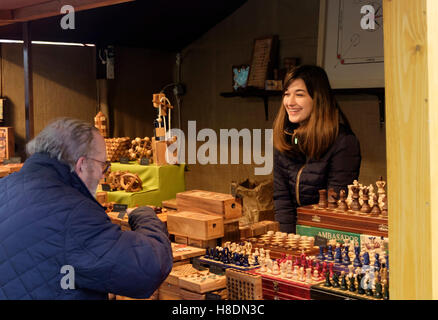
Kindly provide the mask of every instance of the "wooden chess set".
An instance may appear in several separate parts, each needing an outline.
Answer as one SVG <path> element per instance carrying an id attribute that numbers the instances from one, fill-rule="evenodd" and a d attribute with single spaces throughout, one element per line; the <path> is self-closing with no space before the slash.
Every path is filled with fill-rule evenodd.
<path id="1" fill-rule="evenodd" d="M 314 255 L 317 251 L 317 247 L 314 246 L 314 237 L 303 236 L 291 233 L 285 233 L 278 231 L 276 232 L 272 231 L 268 231 L 267 233 L 257 237 L 247 239 L 252 243 L 253 247 L 270 251 L 270 256 L 276 259 L 283 258 L 288 255 L 292 257 L 300 256 L 303 252 L 308 255 Z"/>
<path id="2" fill-rule="evenodd" d="M 303 253 L 300 258 L 295 258 L 294 262 L 291 256 L 285 258 L 273 260 L 268 256 L 260 259 L 261 267 L 247 272 L 262 276 L 263 299 L 268 300 L 311 300 L 310 293 L 311 286 L 322 282 L 324 269 L 317 263 L 315 264 L 313 259 L 307 256 Z"/>
<path id="3" fill-rule="evenodd" d="M 362 234 L 366 234 L 388 237 L 388 206 L 386 192 L 384 188 L 387 183 L 381 179 L 376 182 L 377 190 L 375 194 L 373 185 L 367 186 L 360 185 L 356 179 L 353 184 L 348 186 L 348 196 L 345 190 L 340 190 L 339 196 L 333 189 L 319 191 L 320 196 L 318 204 L 301 207 L 297 208 L 297 224 L 325 228 L 357 233 Z"/>

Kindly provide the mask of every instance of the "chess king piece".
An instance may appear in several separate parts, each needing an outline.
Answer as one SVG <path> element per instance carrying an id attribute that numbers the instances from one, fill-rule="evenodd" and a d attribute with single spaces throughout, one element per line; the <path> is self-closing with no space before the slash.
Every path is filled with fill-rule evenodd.
<path id="1" fill-rule="evenodd" d="M 337 208 L 337 204 L 338 196 L 336 192 L 335 192 L 333 188 L 330 188 L 328 191 L 327 200 L 328 204 L 328 208 L 331 209 L 335 209 Z"/>
<path id="2" fill-rule="evenodd" d="M 328 245 L 327 255 L 326 260 L 330 262 L 334 261 L 333 252 L 332 245 Z"/>
<path id="3" fill-rule="evenodd" d="M 321 208 L 327 208 L 328 204 L 327 197 L 327 191 L 326 189 L 323 189 L 319 190 L 319 200 L 318 207 Z"/>
<path id="4" fill-rule="evenodd" d="M 351 188 L 352 192 L 352 200 L 350 206 L 351 210 L 354 211 L 360 211 L 361 207 L 360 208 L 359 197 L 360 187 L 358 186 L 353 185 Z"/>
<path id="5" fill-rule="evenodd" d="M 363 204 L 360 210 L 361 213 L 365 213 L 366 214 L 370 212 L 371 210 L 371 206 L 370 208 L 368 201 L 369 203 L 369 191 L 368 187 L 364 187 L 362 190 Z"/>
<path id="6" fill-rule="evenodd" d="M 346 191 L 344 190 L 340 190 L 338 205 L 338 210 L 344 212 L 348 211 L 348 206 L 346 200 Z"/>

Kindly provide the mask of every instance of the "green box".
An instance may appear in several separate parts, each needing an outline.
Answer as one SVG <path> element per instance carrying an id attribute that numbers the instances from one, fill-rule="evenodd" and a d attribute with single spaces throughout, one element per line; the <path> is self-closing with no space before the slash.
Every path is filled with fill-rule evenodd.
<path id="1" fill-rule="evenodd" d="M 329 229 L 300 225 L 296 225 L 296 230 L 297 234 L 301 235 L 310 236 L 317 236 L 325 238 L 328 240 L 336 239 L 337 242 L 343 243 L 345 239 L 349 239 L 354 242 L 357 242 L 361 246 L 361 236 L 360 234 L 341 231 Z"/>

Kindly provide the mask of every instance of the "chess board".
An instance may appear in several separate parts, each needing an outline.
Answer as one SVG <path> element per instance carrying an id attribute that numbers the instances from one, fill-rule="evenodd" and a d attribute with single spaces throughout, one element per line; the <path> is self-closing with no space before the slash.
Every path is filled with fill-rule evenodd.
<path id="1" fill-rule="evenodd" d="M 359 212 L 350 210 L 345 212 L 340 211 L 336 209 L 320 208 L 316 205 L 311 205 L 297 208 L 297 224 L 302 225 L 338 230 L 362 234 L 367 234 L 371 235 L 388 237 L 388 218 L 381 216 L 371 216 L 368 214 L 362 214 Z"/>

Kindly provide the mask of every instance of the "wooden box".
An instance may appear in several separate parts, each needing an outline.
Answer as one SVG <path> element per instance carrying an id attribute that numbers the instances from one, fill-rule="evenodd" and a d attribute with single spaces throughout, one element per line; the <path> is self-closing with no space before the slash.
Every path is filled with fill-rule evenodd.
<path id="1" fill-rule="evenodd" d="M 223 218 L 217 216 L 195 212 L 183 211 L 184 212 L 172 213 L 167 214 L 167 222 L 168 232 L 175 235 L 189 237 L 192 239 L 204 240 L 208 240 L 220 238 L 224 236 L 224 229 Z"/>
<path id="2" fill-rule="evenodd" d="M 218 193 L 214 192 L 198 190 L 191 190 L 186 192 L 176 193 L 176 200 L 178 211 L 193 211 L 202 213 L 218 215 L 222 217 L 225 221 L 240 218 L 242 215 L 242 207 L 241 202 L 229 194 Z"/>
<path id="3" fill-rule="evenodd" d="M 311 300 L 311 292 L 310 292 L 312 284 L 305 283 L 300 281 L 296 281 L 284 279 L 279 277 L 272 276 L 262 273 L 260 273 L 256 270 L 248 271 L 248 272 L 261 275 L 262 279 L 262 284 L 263 300 Z"/>
<path id="4" fill-rule="evenodd" d="M 186 261 L 184 262 L 188 263 L 190 258 L 201 256 L 205 254 L 205 250 L 201 248 L 198 248 L 186 245 L 185 244 L 171 243 L 172 250 L 173 256 L 173 262 Z"/>
<path id="5" fill-rule="evenodd" d="M 233 242 L 238 242 L 240 241 L 240 237 L 239 220 L 237 219 L 235 219 L 237 220 L 224 222 L 224 236 L 222 239 L 222 243 L 224 243 L 228 241 Z"/>
<path id="6" fill-rule="evenodd" d="M 297 224 L 344 231 L 362 234 L 367 234 L 371 235 L 388 237 L 388 221 L 387 217 L 377 216 L 373 217 L 368 214 L 362 214 L 351 211 L 344 212 L 328 209 L 319 209 L 317 205 L 309 205 L 311 206 L 299 207 L 297 210 Z"/>
<path id="7" fill-rule="evenodd" d="M 0 127 L 0 162 L 5 159 L 8 159 L 14 156 L 14 132 L 13 127 Z"/>

